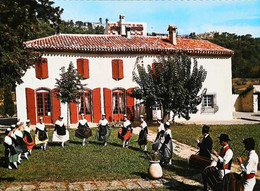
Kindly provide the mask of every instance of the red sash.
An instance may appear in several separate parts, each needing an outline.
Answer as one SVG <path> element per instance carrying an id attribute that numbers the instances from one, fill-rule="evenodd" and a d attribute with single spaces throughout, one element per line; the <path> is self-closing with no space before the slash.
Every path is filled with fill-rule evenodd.
<path id="1" fill-rule="evenodd" d="M 254 173 L 249 173 L 251 174 L 246 174 L 246 179 L 250 179 L 255 177 L 257 175 Z"/>
<path id="2" fill-rule="evenodd" d="M 221 151 L 220 156 L 223 158 L 224 157 L 227 150 L 231 148 L 228 146 L 226 147 Z M 224 165 L 222 169 L 228 169 L 229 167 L 229 163 L 225 164 L 227 165 Z"/>

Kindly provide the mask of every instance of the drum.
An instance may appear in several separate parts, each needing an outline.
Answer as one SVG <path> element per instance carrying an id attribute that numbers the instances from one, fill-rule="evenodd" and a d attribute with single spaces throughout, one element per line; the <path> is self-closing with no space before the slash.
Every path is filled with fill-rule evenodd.
<path id="1" fill-rule="evenodd" d="M 127 129 L 126 133 L 123 135 L 122 136 L 123 128 L 119 128 L 118 133 L 118 138 L 122 140 L 129 140 L 130 139 L 132 134 L 132 130 L 131 129 Z"/>
<path id="2" fill-rule="evenodd" d="M 223 179 L 222 184 L 216 186 L 215 190 L 230 191 L 242 191 L 244 190 L 243 187 L 242 177 L 239 174 L 230 172 L 231 173 L 226 174 Z"/>
<path id="3" fill-rule="evenodd" d="M 189 167 L 190 167 L 200 170 L 204 170 L 206 167 L 211 165 L 212 160 L 201 156 L 199 155 L 194 155 L 196 154 L 192 155 L 191 155 L 189 159 Z"/>

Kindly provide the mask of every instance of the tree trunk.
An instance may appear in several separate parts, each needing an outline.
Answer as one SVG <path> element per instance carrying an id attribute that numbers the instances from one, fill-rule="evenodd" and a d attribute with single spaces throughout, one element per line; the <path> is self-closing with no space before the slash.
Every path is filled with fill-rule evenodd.
<path id="1" fill-rule="evenodd" d="M 71 104 L 67 103 L 67 128 L 71 127 L 70 126 L 69 123 L 70 125 L 70 105 Z"/>

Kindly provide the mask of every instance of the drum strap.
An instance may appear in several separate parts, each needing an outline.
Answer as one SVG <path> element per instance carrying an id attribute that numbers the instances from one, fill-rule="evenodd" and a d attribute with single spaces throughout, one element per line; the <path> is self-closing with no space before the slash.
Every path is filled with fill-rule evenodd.
<path id="1" fill-rule="evenodd" d="M 251 179 L 255 177 L 257 175 L 254 173 L 249 173 L 251 174 L 246 174 L 246 179 Z"/>

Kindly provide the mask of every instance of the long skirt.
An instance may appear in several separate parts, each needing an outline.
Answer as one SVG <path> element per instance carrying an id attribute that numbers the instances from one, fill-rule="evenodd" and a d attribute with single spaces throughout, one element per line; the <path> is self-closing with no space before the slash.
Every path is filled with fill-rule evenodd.
<path id="1" fill-rule="evenodd" d="M 65 142 L 69 140 L 69 132 L 70 131 L 66 130 L 66 134 L 64 135 L 58 135 L 56 130 L 55 132 L 54 130 L 52 140 L 54 142 Z"/>
<path id="2" fill-rule="evenodd" d="M 164 144 L 161 148 L 161 153 L 164 160 L 168 160 L 172 158 L 173 152 L 173 145 L 172 141 L 168 141 L 170 142 L 168 144 Z"/>
<path id="3" fill-rule="evenodd" d="M 24 140 L 27 146 L 28 150 L 32 150 L 35 145 L 35 143 L 32 136 L 30 135 L 32 140 L 33 141 L 29 142 L 28 143 L 27 136 L 24 137 Z"/>
<path id="4" fill-rule="evenodd" d="M 84 138 L 88 138 L 88 137 L 92 136 L 92 132 L 91 128 L 87 127 L 89 128 L 79 128 L 75 130 L 75 136 L 82 139 Z"/>
<path id="5" fill-rule="evenodd" d="M 47 143 L 48 141 L 48 137 L 47 135 L 47 139 L 43 140 L 39 140 L 39 130 L 35 136 L 35 143 L 36 145 L 44 143 Z M 47 133 L 46 132 L 46 134 L 47 134 Z"/>
<path id="6" fill-rule="evenodd" d="M 142 145 L 147 145 L 147 134 L 145 130 L 141 130 L 139 134 L 138 140 L 138 144 L 141 146 Z"/>
<path id="7" fill-rule="evenodd" d="M 105 126 L 100 126 L 98 130 L 97 129 L 96 137 L 98 141 L 107 141 L 109 138 L 111 134 L 111 131 L 109 127 Z"/>
<path id="8" fill-rule="evenodd" d="M 18 160 L 18 154 L 13 154 L 15 155 L 10 155 L 9 158 L 9 162 L 17 162 Z"/>
<path id="9" fill-rule="evenodd" d="M 119 127 L 118 133 L 118 137 L 119 139 L 128 141 L 131 137 L 132 135 L 132 129 L 120 128 Z"/>
<path id="10" fill-rule="evenodd" d="M 161 148 L 159 147 L 161 143 L 161 140 L 160 139 L 156 139 L 152 145 L 152 150 L 156 152 Z"/>

